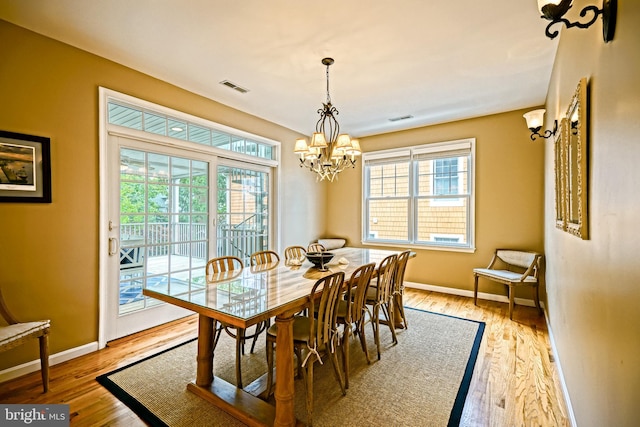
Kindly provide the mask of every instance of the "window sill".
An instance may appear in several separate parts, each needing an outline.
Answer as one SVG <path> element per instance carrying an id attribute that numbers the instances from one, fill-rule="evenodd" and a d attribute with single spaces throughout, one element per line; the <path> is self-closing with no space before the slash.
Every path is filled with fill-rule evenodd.
<path id="1" fill-rule="evenodd" d="M 368 241 L 361 241 L 362 246 L 375 246 L 380 247 L 399 248 L 403 248 L 417 250 L 422 250 L 443 251 L 447 252 L 470 253 L 475 253 L 476 249 L 475 247 L 467 248 L 461 248 L 445 246 L 431 246 L 411 244 L 393 243 L 374 242 Z"/>

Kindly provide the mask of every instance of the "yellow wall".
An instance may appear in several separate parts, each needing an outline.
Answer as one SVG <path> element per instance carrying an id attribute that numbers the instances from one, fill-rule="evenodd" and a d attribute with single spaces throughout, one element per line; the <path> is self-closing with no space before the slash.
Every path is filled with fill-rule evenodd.
<path id="1" fill-rule="evenodd" d="M 588 187 L 589 240 L 582 240 L 554 228 L 553 144 L 546 142 L 545 191 L 545 247 L 547 255 L 547 274 L 548 313 L 566 383 L 577 423 L 581 427 L 619 426 L 640 426 L 640 307 L 640 198 L 639 194 L 640 170 L 640 1 L 619 0 L 618 5 L 617 26 L 614 40 L 606 45 L 602 38 L 602 26 L 600 18 L 590 29 L 563 29 L 548 94 L 546 106 L 549 119 L 563 116 L 581 78 L 588 77 L 590 93 L 589 114 Z M 574 2 L 573 17 L 585 6 L 599 2 L 580 0 Z"/>
<path id="2" fill-rule="evenodd" d="M 408 263 L 406 277 L 407 281 L 468 290 L 473 290 L 473 268 L 487 265 L 495 247 L 515 247 L 543 251 L 543 198 L 544 142 L 531 142 L 522 114 L 528 110 L 523 110 L 399 132 L 390 133 L 359 139 L 364 152 L 467 138 L 476 138 L 476 253 L 466 253 L 416 249 L 417 257 Z M 351 246 L 361 246 L 361 226 L 362 172 L 360 161 L 356 170 L 343 173 L 338 182 L 333 184 L 328 196 L 327 211 L 327 231 L 337 236 L 345 236 Z M 505 294 L 502 286 L 482 281 L 480 291 Z M 517 297 L 531 298 L 530 288 L 517 291 Z"/>
<path id="3" fill-rule="evenodd" d="M 282 142 L 281 201 L 280 219 L 282 226 L 282 246 L 316 239 L 323 230 L 321 202 L 327 187 L 317 185 L 313 176 L 299 168 L 295 156 L 290 155 L 297 133 L 201 97 L 112 62 L 34 33 L 0 20 L 0 130 L 50 137 L 51 141 L 52 185 L 53 202 L 49 204 L 0 203 L 0 284 L 7 300 L 16 315 L 25 320 L 47 318 L 52 320 L 50 345 L 52 354 L 96 341 L 98 332 L 99 200 L 98 141 L 98 87 L 102 86 L 223 124 Z M 1 354 L 0 370 L 38 358 L 36 343 Z M 318 194 L 299 203 L 300 194 Z M 298 216 L 308 220 L 297 221 Z"/>

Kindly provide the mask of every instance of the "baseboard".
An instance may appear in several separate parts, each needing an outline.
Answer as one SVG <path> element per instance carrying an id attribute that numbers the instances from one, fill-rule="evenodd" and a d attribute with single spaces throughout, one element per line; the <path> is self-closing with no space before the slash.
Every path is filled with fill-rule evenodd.
<path id="1" fill-rule="evenodd" d="M 569 419 L 571 427 L 577 427 L 577 423 L 571 402 L 567 386 L 564 377 L 563 371 L 561 365 L 560 359 L 558 355 L 554 337 L 551 326 L 549 320 L 547 311 L 545 309 L 545 318 L 547 325 L 548 332 L 550 344 L 555 364 L 557 368 L 562 390 Z"/>
<path id="2" fill-rule="evenodd" d="M 455 295 L 473 298 L 473 291 L 469 290 L 454 288 L 405 281 L 404 284 L 406 287 Z M 480 299 L 508 303 L 509 301 L 508 296 L 478 292 L 478 298 Z M 535 302 L 531 299 L 515 298 L 515 303 L 519 305 L 535 307 Z M 545 303 L 541 302 L 543 309 Z"/>
<path id="3" fill-rule="evenodd" d="M 50 355 L 49 362 L 50 366 L 54 365 L 94 352 L 98 350 L 98 342 L 93 342 L 87 344 Z M 0 372 L 0 383 L 40 370 L 40 360 L 38 359 L 20 365 L 8 368 Z"/>

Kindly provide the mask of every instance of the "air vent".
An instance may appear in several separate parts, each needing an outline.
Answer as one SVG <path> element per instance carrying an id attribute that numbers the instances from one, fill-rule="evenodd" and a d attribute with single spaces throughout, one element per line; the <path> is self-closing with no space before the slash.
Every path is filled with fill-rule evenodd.
<path id="1" fill-rule="evenodd" d="M 223 85 L 224 85 L 241 93 L 247 93 L 249 90 L 239 86 L 227 80 L 224 80 L 219 83 Z"/>
<path id="2" fill-rule="evenodd" d="M 397 117 L 393 118 L 390 118 L 389 121 L 393 122 L 410 119 L 414 117 L 411 115 L 406 115 L 404 116 Z"/>

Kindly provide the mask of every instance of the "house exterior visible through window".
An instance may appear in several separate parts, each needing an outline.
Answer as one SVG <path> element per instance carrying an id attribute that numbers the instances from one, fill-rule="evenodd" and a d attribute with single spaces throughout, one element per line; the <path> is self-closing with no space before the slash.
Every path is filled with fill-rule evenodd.
<path id="1" fill-rule="evenodd" d="M 363 212 L 363 242 L 379 244 L 400 244 L 447 249 L 474 249 L 474 196 L 473 181 L 475 139 L 466 139 L 363 154 L 364 205 Z"/>

